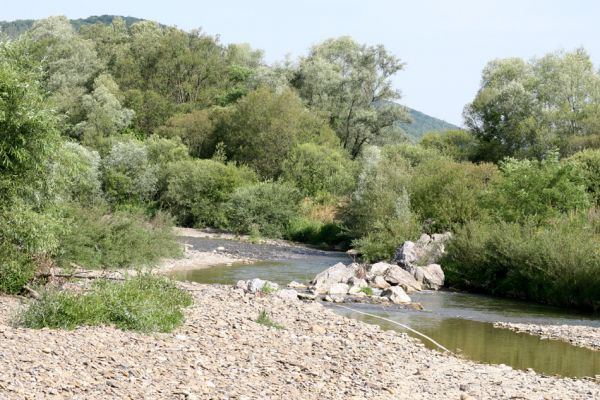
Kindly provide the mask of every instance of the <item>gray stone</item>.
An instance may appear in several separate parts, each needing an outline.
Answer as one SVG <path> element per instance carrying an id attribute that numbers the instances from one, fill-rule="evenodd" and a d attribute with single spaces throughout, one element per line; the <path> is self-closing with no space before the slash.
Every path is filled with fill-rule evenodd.
<path id="1" fill-rule="evenodd" d="M 432 264 L 421 268 L 423 275 L 423 286 L 428 289 L 437 290 L 441 288 L 444 284 L 445 276 L 443 270 L 439 264 Z"/>
<path id="2" fill-rule="evenodd" d="M 390 301 L 396 304 L 404 304 L 412 302 L 410 298 L 401 287 L 397 286 L 393 286 L 385 290 L 381 294 L 381 296 L 389 298 Z"/>
<path id="3" fill-rule="evenodd" d="M 282 289 L 274 293 L 274 297 L 275 296 L 284 300 L 298 300 L 298 294 L 295 290 L 291 289 Z"/>
<path id="4" fill-rule="evenodd" d="M 383 276 L 375 276 L 371 283 L 371 287 L 381 289 L 385 289 L 391 286 L 390 285 L 386 280 L 385 280 Z"/>
<path id="5" fill-rule="evenodd" d="M 384 277 L 385 281 L 391 285 L 399 286 L 403 288 L 406 293 L 413 293 L 422 290 L 422 286 L 415 278 L 411 273 L 402 268 L 398 266 L 391 266 Z"/>
<path id="6" fill-rule="evenodd" d="M 329 288 L 327 293 L 330 295 L 343 295 L 347 294 L 350 288 L 348 284 L 342 283 L 336 283 L 332 285 Z"/>
<path id="7" fill-rule="evenodd" d="M 314 292 L 320 294 L 328 293 L 330 287 L 335 284 L 340 283 L 346 284 L 355 274 L 358 268 L 358 264 L 352 264 L 348 267 L 342 263 L 339 263 L 318 274 L 311 282 Z"/>
<path id="8" fill-rule="evenodd" d="M 368 275 L 373 277 L 378 276 L 383 276 L 391 265 L 393 264 L 390 264 L 382 262 L 379 262 L 372 265 L 371 265 L 368 271 Z"/>

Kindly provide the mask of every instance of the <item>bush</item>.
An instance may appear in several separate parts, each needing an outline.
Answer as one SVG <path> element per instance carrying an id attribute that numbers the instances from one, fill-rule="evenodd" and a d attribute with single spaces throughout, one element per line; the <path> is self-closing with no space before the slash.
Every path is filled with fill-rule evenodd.
<path id="1" fill-rule="evenodd" d="M 82 293 L 51 291 L 43 293 L 41 299 L 33 301 L 18 319 L 20 325 L 30 328 L 50 328 L 73 329 L 79 326 L 112 325 L 120 329 L 147 332 L 170 332 L 182 323 L 184 318 L 182 308 L 193 304 L 190 294 L 179 289 L 171 282 L 165 278 L 147 274 L 143 274 L 121 282 L 98 280 L 89 291 Z"/>
<path id="2" fill-rule="evenodd" d="M 347 240 L 339 223 L 333 222 L 325 222 L 319 221 L 306 217 L 299 217 L 292 220 L 289 225 L 288 230 L 285 236 L 287 239 L 299 242 L 322 246 L 327 246 L 334 245 Z"/>
<path id="3" fill-rule="evenodd" d="M 0 293 L 15 294 L 19 293 L 22 289 L 24 285 L 34 277 L 36 268 L 31 258 L 16 247 L 8 243 L 2 243 L 0 246 Z"/>
<path id="4" fill-rule="evenodd" d="M 152 264 L 164 257 L 170 257 L 179 255 L 182 249 L 173 236 L 171 219 L 160 211 L 152 220 L 148 220 L 141 211 L 132 210 L 109 213 L 107 209 L 100 206 L 84 208 L 76 205 L 69 205 L 62 211 L 66 227 L 60 239 L 60 251 L 56 256 L 56 262 L 62 267 L 69 268 L 73 262 L 86 268 L 119 268 Z"/>
<path id="5" fill-rule="evenodd" d="M 283 178 L 292 183 L 306 195 L 315 196 L 321 193 L 328 193 L 339 196 L 348 194 L 352 190 L 355 180 L 354 163 L 344 151 L 338 148 L 310 143 L 305 143 L 294 148 L 289 157 L 283 164 Z"/>
<path id="6" fill-rule="evenodd" d="M 489 206 L 502 221 L 517 222 L 529 219 L 534 219 L 540 223 L 548 219 L 558 217 L 560 214 L 575 210 L 585 210 L 591 206 L 590 197 L 587 193 L 584 181 L 579 170 L 569 163 L 560 163 L 556 158 L 540 161 L 507 159 L 500 164 L 502 179 L 497 180 L 490 193 Z"/>
<path id="7" fill-rule="evenodd" d="M 442 261 L 448 284 L 454 287 L 504 296 L 519 298 L 559 306 L 576 307 L 598 311 L 600 307 L 600 254 L 598 250 L 598 237 L 594 235 L 594 228 L 581 214 L 552 220 L 540 228 L 535 221 L 523 224 L 500 222 L 471 222 L 458 229 L 447 248 L 447 253 Z"/>
<path id="8" fill-rule="evenodd" d="M 108 155 L 103 161 L 103 174 L 104 190 L 108 199 L 113 203 L 127 203 L 140 204 L 153 199 L 157 189 L 157 184 L 156 167 L 150 164 L 148 157 L 148 152 L 146 146 L 142 143 L 134 141 L 118 142 L 113 145 Z"/>
<path id="9" fill-rule="evenodd" d="M 206 227 L 224 227 L 226 223 L 226 214 L 223 206 L 235 189 L 257 181 L 256 173 L 245 167 L 237 167 L 232 164 L 224 164 L 220 162 L 211 160 L 191 160 L 172 163 L 168 165 L 166 174 L 167 188 L 161 197 L 161 206 L 167 209 L 176 217 L 178 224 L 185 226 Z"/>
<path id="10" fill-rule="evenodd" d="M 100 156 L 96 151 L 90 150 L 78 144 L 71 142 L 67 142 L 62 145 L 60 150 L 50 166 L 50 176 L 49 180 L 51 188 L 58 200 L 65 201 L 76 201 L 88 204 L 98 202 L 102 195 L 100 173 Z"/>
<path id="11" fill-rule="evenodd" d="M 575 154 L 566 160 L 567 163 L 573 165 L 581 174 L 583 181 L 588 193 L 592 196 L 592 200 L 596 205 L 600 205 L 600 150 L 585 150 Z"/>
<path id="12" fill-rule="evenodd" d="M 429 132 L 423 135 L 419 143 L 423 148 L 436 150 L 441 154 L 452 158 L 457 161 L 468 161 L 473 159 L 477 153 L 478 143 L 477 139 L 468 130 L 449 130 L 444 132 Z"/>
<path id="13" fill-rule="evenodd" d="M 484 164 L 460 163 L 444 158 L 435 158 L 428 161 L 424 161 L 414 168 L 409 186 L 412 209 L 424 223 L 424 228 L 430 233 L 452 230 L 455 225 L 460 225 L 472 220 L 478 219 L 487 213 L 484 207 L 484 200 L 488 194 L 490 186 L 497 180 L 499 175 L 497 167 L 492 164 Z"/>
<path id="14" fill-rule="evenodd" d="M 288 230 L 292 220 L 298 216 L 301 197 L 298 190 L 289 185 L 275 182 L 265 182 L 243 187 L 236 190 L 232 195 L 226 206 L 229 227 L 236 232 L 246 234 L 255 233 L 272 238 L 282 238 Z"/>
<path id="15" fill-rule="evenodd" d="M 372 147 L 365 149 L 362 159 L 362 169 L 359 176 L 357 187 L 346 210 L 343 218 L 350 233 L 355 238 L 353 245 L 363 253 L 365 259 L 371 261 L 390 258 L 393 254 L 396 248 L 406 240 L 410 240 L 419 235 L 421 229 L 415 214 L 411 210 L 411 202 L 407 188 L 411 178 L 411 169 L 410 162 L 396 152 L 396 146 L 382 150 Z"/>

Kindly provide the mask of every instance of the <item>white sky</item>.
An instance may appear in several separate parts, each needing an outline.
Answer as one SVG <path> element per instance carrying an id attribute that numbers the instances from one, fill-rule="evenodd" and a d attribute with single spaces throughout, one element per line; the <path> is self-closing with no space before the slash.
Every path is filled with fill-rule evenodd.
<path id="1" fill-rule="evenodd" d="M 600 60 L 600 3 L 592 0 L 479 0 L 457 0 L 453 1 L 431 0 L 394 1 L 390 0 L 317 0 L 295 1 L 273 0 L 152 1 L 98 0 L 93 1 L 75 0 L 0 0 L 0 20 L 36 19 L 54 15 L 65 15 L 70 18 L 80 18 L 92 15 L 112 14 L 151 19 L 187 30 L 200 27 L 208 34 L 219 34 L 223 43 L 246 42 L 265 51 L 268 62 L 279 60 L 289 53 L 293 56 L 303 55 L 312 44 L 331 37 L 349 34 L 361 43 L 382 44 L 408 65 L 395 79 L 395 86 L 403 92 L 402 103 L 423 112 L 456 124 L 462 124 L 461 112 L 465 104 L 472 100 L 478 88 L 481 70 L 488 60 L 500 57 L 517 56 L 527 59 L 560 49 L 586 48 L 597 66 Z"/>

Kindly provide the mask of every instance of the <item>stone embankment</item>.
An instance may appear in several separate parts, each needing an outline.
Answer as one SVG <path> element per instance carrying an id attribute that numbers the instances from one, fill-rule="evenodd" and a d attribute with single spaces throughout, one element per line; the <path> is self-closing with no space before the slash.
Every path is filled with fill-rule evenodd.
<path id="1" fill-rule="evenodd" d="M 509 329 L 516 332 L 527 333 L 532 335 L 539 336 L 543 339 L 558 340 L 564 341 L 580 347 L 588 348 L 594 350 L 600 350 L 600 328 L 571 325 L 547 325 L 525 324 L 514 323 L 496 322 L 493 327 Z"/>
<path id="2" fill-rule="evenodd" d="M 180 285 L 193 294 L 195 302 L 186 312 L 186 323 L 173 333 L 149 335 L 120 331 L 111 327 L 85 327 L 70 331 L 24 329 L 11 326 L 6 316 L 20 305 L 16 298 L 0 297 L 0 356 L 0 398 L 5 399 L 205 399 L 471 399 L 600 399 L 600 386 L 592 381 L 542 376 L 531 372 L 518 371 L 505 366 L 483 365 L 429 350 L 408 336 L 340 316 L 315 302 L 308 303 L 227 287 L 186 283 Z M 284 329 L 269 328 L 255 321 L 262 310 Z"/>

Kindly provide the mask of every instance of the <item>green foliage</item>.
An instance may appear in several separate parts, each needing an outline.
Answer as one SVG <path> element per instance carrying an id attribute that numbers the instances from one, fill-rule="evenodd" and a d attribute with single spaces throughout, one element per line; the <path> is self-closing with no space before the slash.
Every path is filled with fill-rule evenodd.
<path id="1" fill-rule="evenodd" d="M 133 210 L 109 212 L 106 208 L 99 206 L 94 207 L 73 205 L 66 205 L 63 210 L 63 219 L 65 227 L 60 237 L 60 244 L 59 251 L 55 258 L 58 265 L 65 268 L 70 268 L 73 263 L 86 268 L 122 268 L 136 266 L 150 266 L 157 262 L 164 257 L 173 257 L 181 254 L 181 249 L 172 232 L 172 220 L 166 215 L 160 212 L 151 220 L 147 219 L 140 211 Z"/>
<path id="2" fill-rule="evenodd" d="M 382 135 L 384 130 L 400 120 L 409 121 L 408 110 L 392 102 L 400 98 L 400 93 L 392 88 L 391 77 L 403 68 L 403 63 L 385 49 L 382 45 L 370 46 L 358 44 L 348 36 L 327 40 L 313 47 L 307 57 L 301 60 L 297 74 L 293 82 L 310 107 L 326 114 L 342 145 L 354 158 L 358 156 L 365 144 Z"/>
<path id="3" fill-rule="evenodd" d="M 157 190 L 157 173 L 156 166 L 150 163 L 146 146 L 142 143 L 134 141 L 129 141 L 125 142 L 116 142 L 112 147 L 109 153 L 103 160 L 103 186 L 107 199 L 113 203 L 126 203 L 139 204 L 154 198 Z"/>
<path id="4" fill-rule="evenodd" d="M 596 205 L 600 205 L 600 150 L 590 150 L 592 149 L 579 152 L 567 159 L 566 162 L 573 165 L 581 174 L 583 179 L 583 183 L 591 196 L 592 200 Z"/>
<path id="5" fill-rule="evenodd" d="M 353 188 L 355 181 L 355 169 L 354 164 L 343 151 L 336 148 L 309 143 L 305 143 L 294 148 L 283 164 L 283 178 L 292 183 L 304 193 L 309 196 L 316 196 L 320 193 L 327 193 L 340 196 L 348 194 Z"/>
<path id="6" fill-rule="evenodd" d="M 322 246 L 335 245 L 343 241 L 347 238 L 338 222 L 325 222 L 302 216 L 291 220 L 287 231 L 285 237 L 290 240 L 298 242 Z"/>
<path id="7" fill-rule="evenodd" d="M 273 288 L 268 282 L 264 284 L 260 291 L 261 291 L 261 293 L 268 295 L 273 293 L 278 289 Z"/>
<path id="8" fill-rule="evenodd" d="M 262 236 L 274 238 L 282 238 L 288 231 L 292 220 L 298 216 L 299 203 L 301 198 L 299 191 L 290 185 L 274 182 L 263 182 L 257 184 L 238 188 L 231 196 L 226 205 L 228 223 L 228 227 L 238 233 L 250 233 L 254 230 L 258 231 Z"/>
<path id="9" fill-rule="evenodd" d="M 96 151 L 90 150 L 78 144 L 71 142 L 65 142 L 51 164 L 49 182 L 51 189 L 60 201 L 75 201 L 87 204 L 99 202 L 102 196 L 100 170 L 100 156 Z"/>
<path id="10" fill-rule="evenodd" d="M 448 156 L 457 161 L 469 161 L 476 158 L 478 147 L 478 142 L 474 136 L 469 131 L 457 129 L 443 132 L 428 132 L 423 135 L 419 143 L 422 147 L 434 149 L 444 156 Z"/>
<path id="11" fill-rule="evenodd" d="M 484 164 L 460 163 L 444 158 L 433 158 L 423 162 L 414 168 L 409 186 L 412 209 L 424 223 L 425 230 L 431 233 L 452 230 L 454 226 L 463 224 L 469 221 L 478 219 L 487 213 L 483 202 L 489 194 L 491 184 L 498 180 L 498 168 L 492 164 Z"/>
<path id="12" fill-rule="evenodd" d="M 364 293 L 368 296 L 372 296 L 373 294 L 373 289 L 370 287 L 365 287 L 360 289 L 360 292 Z"/>
<path id="13" fill-rule="evenodd" d="M 228 201 L 232 193 L 239 187 L 256 182 L 257 178 L 255 173 L 244 167 L 238 167 L 232 164 L 225 164 L 211 160 L 190 160 L 174 162 L 168 165 L 166 175 L 167 187 L 160 200 L 162 207 L 168 209 L 175 217 L 178 223 L 184 226 L 209 227 L 223 227 L 227 221 L 224 203 Z"/>
<path id="14" fill-rule="evenodd" d="M 586 192 L 586 187 L 578 169 L 571 164 L 561 163 L 555 158 L 550 158 L 542 161 L 520 160 L 508 159 L 501 163 L 500 168 L 503 178 L 496 181 L 490 196 L 490 207 L 500 219 L 510 222 L 520 222 L 530 219 L 543 223 L 547 219 L 559 216 L 560 214 L 575 210 L 585 210 L 591 205 L 589 196 Z"/>
<path id="15" fill-rule="evenodd" d="M 210 109 L 197 110 L 184 114 L 177 114 L 168 119 L 164 125 L 157 129 L 157 134 L 164 137 L 171 138 L 180 138 L 185 145 L 189 148 L 191 155 L 202 158 L 207 158 L 211 156 L 216 144 L 215 132 L 225 110 L 218 108 L 212 108 Z"/>
<path id="16" fill-rule="evenodd" d="M 561 306 L 584 308 L 597 311 L 600 307 L 600 254 L 598 250 L 598 239 L 585 216 L 565 216 L 538 227 L 529 223 L 521 224 L 500 222 L 471 222 L 458 229 L 454 237 L 447 247 L 447 255 L 442 261 L 448 283 L 455 287 L 489 293 L 496 295 L 514 297 Z"/>
<path id="17" fill-rule="evenodd" d="M 335 135 L 323 120 L 310 112 L 304 106 L 301 100 L 292 90 L 286 89 L 279 93 L 267 88 L 259 88 L 238 101 L 230 112 L 224 114 L 222 122 L 218 130 L 218 142 L 223 142 L 226 148 L 228 159 L 253 167 L 263 178 L 277 178 L 282 172 L 283 163 L 295 146 L 302 143 L 311 142 L 323 144 L 332 144 L 336 142 Z"/>
<path id="18" fill-rule="evenodd" d="M 34 277 L 36 267 L 32 259 L 22 252 L 15 246 L 8 243 L 4 242 L 0 244 L 0 293 L 6 294 L 16 294 L 20 292 L 24 285 Z"/>
<path id="19" fill-rule="evenodd" d="M 193 300 L 190 294 L 179 289 L 170 281 L 165 278 L 147 274 L 142 274 L 121 282 L 102 280 L 95 282 L 91 290 L 80 293 L 72 293 L 64 291 L 47 291 L 43 293 L 41 299 L 31 302 L 29 306 L 18 318 L 19 324 L 29 328 L 44 328 L 73 329 L 79 326 L 112 325 L 120 329 L 147 332 L 171 332 L 183 322 L 184 317 L 182 309 L 192 304 Z"/>
<path id="20" fill-rule="evenodd" d="M 364 259 L 369 260 L 385 259 L 391 257 L 398 245 L 419 235 L 421 229 L 417 216 L 411 211 L 411 202 L 407 188 L 410 180 L 410 163 L 391 149 L 381 149 L 372 147 L 366 149 L 361 159 L 362 166 L 356 190 L 353 194 L 344 218 L 352 236 L 358 238 L 353 242 L 353 246 L 363 253 Z"/>
<path id="21" fill-rule="evenodd" d="M 259 314 L 258 318 L 256 320 L 257 323 L 269 328 L 274 328 L 279 330 L 284 328 L 283 326 L 271 320 L 270 316 L 269 315 L 266 311 L 267 310 L 262 310 Z"/>
<path id="22" fill-rule="evenodd" d="M 490 61 L 484 70 L 482 76 L 482 85 L 475 99 L 465 109 L 465 123 L 482 143 L 482 151 L 478 154 L 482 160 L 498 161 L 506 156 L 543 158 L 546 153 L 557 147 L 572 147 L 572 139 L 597 134 L 600 124 L 599 112 L 600 106 L 600 76 L 595 70 L 588 54 L 582 48 L 571 52 L 560 52 L 552 53 L 528 63 L 520 59 L 514 58 Z"/>

